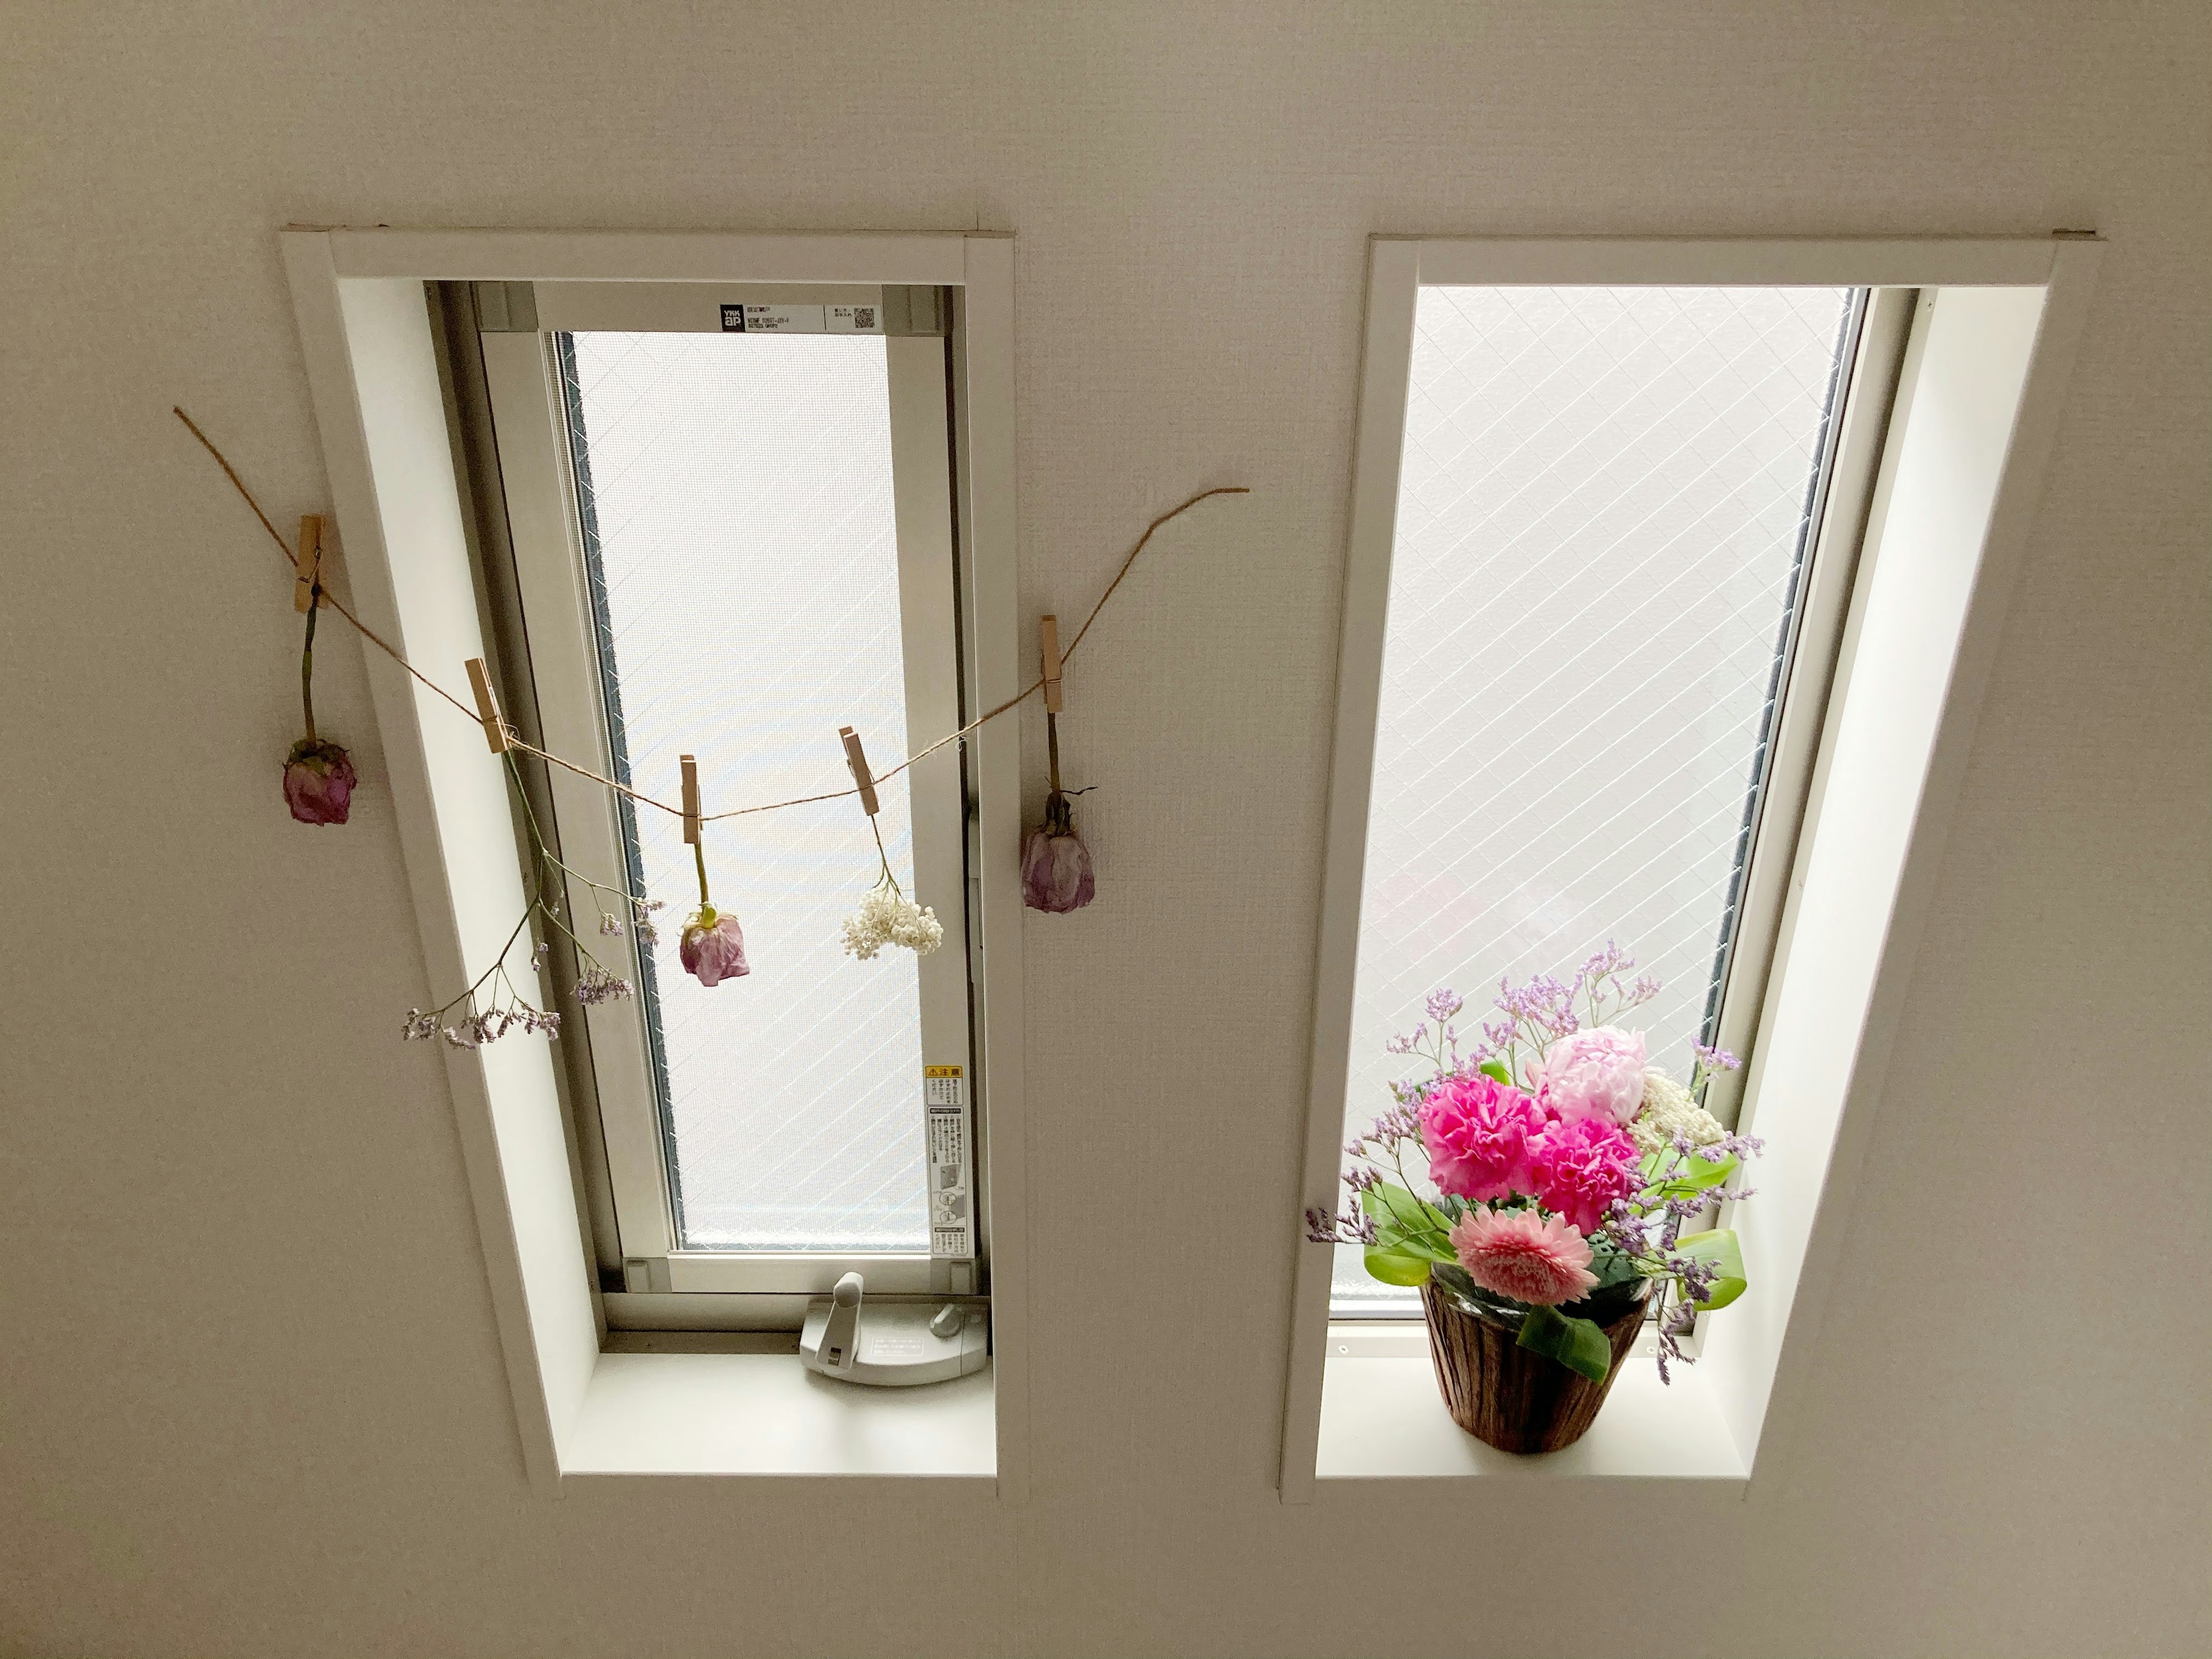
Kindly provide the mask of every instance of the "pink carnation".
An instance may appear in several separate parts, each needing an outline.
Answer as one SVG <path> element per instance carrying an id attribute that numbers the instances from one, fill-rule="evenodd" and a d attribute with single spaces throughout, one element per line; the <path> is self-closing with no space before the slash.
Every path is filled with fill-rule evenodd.
<path id="1" fill-rule="evenodd" d="M 1578 1030 L 1563 1037 L 1550 1048 L 1534 1080 L 1537 1097 L 1550 1112 L 1567 1121 L 1600 1115 L 1622 1126 L 1635 1118 L 1643 1101 L 1646 1049 L 1644 1035 L 1607 1026 Z"/>
<path id="2" fill-rule="evenodd" d="M 1614 1200 L 1632 1195 L 1643 1185 L 1637 1146 L 1627 1133 L 1607 1116 L 1589 1116 L 1553 1123 L 1529 1142 L 1528 1153 L 1534 1194 L 1546 1207 L 1560 1214 L 1585 1233 L 1597 1228 Z"/>
<path id="3" fill-rule="evenodd" d="M 1498 1212 L 1479 1206 L 1465 1212 L 1448 1233 L 1455 1253 L 1472 1279 L 1485 1289 L 1528 1304 L 1554 1305 L 1578 1299 L 1598 1284 L 1589 1267 L 1594 1253 L 1580 1231 L 1559 1216 L 1545 1216 L 1534 1210 Z"/>
<path id="4" fill-rule="evenodd" d="M 1535 1101 L 1522 1091 L 1482 1075 L 1450 1079 L 1437 1085 L 1425 1097 L 1419 1111 L 1422 1141 L 1430 1161 L 1431 1177 L 1443 1193 L 1478 1201 L 1498 1198 L 1528 1188 L 1529 1139 L 1543 1128 L 1547 1119 Z"/>

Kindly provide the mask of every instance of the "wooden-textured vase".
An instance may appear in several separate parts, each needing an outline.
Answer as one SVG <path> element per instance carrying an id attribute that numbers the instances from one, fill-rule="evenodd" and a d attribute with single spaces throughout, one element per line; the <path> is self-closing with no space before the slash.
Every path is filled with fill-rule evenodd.
<path id="1" fill-rule="evenodd" d="M 1495 1448 L 1512 1453 L 1547 1453 L 1571 1445 L 1588 1431 L 1637 1339 L 1647 1310 L 1641 1282 L 1623 1312 L 1592 1308 L 1612 1346 L 1613 1361 L 1604 1382 L 1593 1382 L 1554 1360 L 1517 1346 L 1518 1323 L 1482 1310 L 1469 1300 L 1431 1281 L 1422 1287 L 1431 1358 L 1441 1395 L 1455 1425 Z"/>

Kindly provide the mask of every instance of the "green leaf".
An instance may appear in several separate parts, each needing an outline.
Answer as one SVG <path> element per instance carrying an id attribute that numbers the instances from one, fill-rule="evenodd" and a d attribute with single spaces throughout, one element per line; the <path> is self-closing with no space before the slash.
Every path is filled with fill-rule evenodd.
<path id="1" fill-rule="evenodd" d="M 1596 1275 L 1598 1282 L 1595 1289 L 1608 1288 L 1626 1282 L 1638 1276 L 1638 1270 L 1632 1260 L 1616 1250 L 1601 1248 L 1594 1251 L 1591 1269 Z"/>
<path id="2" fill-rule="evenodd" d="M 1425 1257 L 1386 1248 L 1380 1245 L 1369 1245 L 1364 1251 L 1364 1267 L 1370 1276 L 1383 1283 L 1401 1286 L 1419 1287 L 1430 1279 L 1431 1262 Z"/>
<path id="3" fill-rule="evenodd" d="M 1447 1236 L 1451 1222 L 1441 1212 L 1401 1187 L 1384 1183 L 1359 1195 L 1362 1211 L 1376 1223 L 1379 1239 L 1386 1247 L 1402 1252 L 1411 1252 L 1435 1261 L 1455 1261 Z"/>
<path id="4" fill-rule="evenodd" d="M 1429 1262 L 1456 1263 L 1456 1255 L 1449 1248 L 1448 1240 L 1439 1235 L 1408 1232 L 1391 1226 L 1378 1224 L 1376 1230 L 1376 1244 L 1368 1248 L 1380 1249 L 1389 1254 L 1408 1256 Z"/>
<path id="5" fill-rule="evenodd" d="M 1550 1358 L 1593 1382 L 1604 1382 L 1613 1364 L 1612 1344 L 1601 1328 L 1590 1320 L 1565 1316 L 1554 1307 L 1540 1305 L 1532 1308 L 1522 1322 L 1517 1345 Z"/>
<path id="6" fill-rule="evenodd" d="M 1677 1157 L 1670 1149 L 1663 1149 L 1644 1159 L 1644 1171 L 1648 1184 L 1646 1190 L 1662 1198 L 1688 1198 L 1723 1184 L 1738 1170 L 1740 1160 L 1732 1153 L 1716 1163 L 1693 1155 L 1686 1160 Z M 1663 1182 L 1657 1178 L 1662 1167 L 1670 1172 Z"/>
<path id="7" fill-rule="evenodd" d="M 1747 1286 L 1739 1241 L 1734 1230 L 1714 1230 L 1683 1237 L 1677 1242 L 1678 1253 L 1715 1264 L 1721 1274 L 1710 1286 L 1710 1300 L 1696 1305 L 1706 1312 L 1725 1307 L 1739 1297 Z"/>
<path id="8" fill-rule="evenodd" d="M 1481 1063 L 1478 1068 L 1481 1073 L 1503 1085 L 1512 1086 L 1514 1080 L 1505 1064 L 1495 1060 Z"/>

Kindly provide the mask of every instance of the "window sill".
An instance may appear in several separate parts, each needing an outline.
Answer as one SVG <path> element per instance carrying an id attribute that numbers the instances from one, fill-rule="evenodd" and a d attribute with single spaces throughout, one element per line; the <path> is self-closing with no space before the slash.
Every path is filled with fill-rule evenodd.
<path id="1" fill-rule="evenodd" d="M 1379 1341 L 1340 1343 L 1334 1329 L 1324 1370 L 1316 1476 L 1319 1480 L 1470 1478 L 1662 1479 L 1744 1481 L 1747 1475 L 1718 1403 L 1694 1367 L 1677 1368 L 1672 1387 L 1659 1382 L 1655 1362 L 1639 1353 L 1626 1361 L 1591 1430 L 1574 1445 L 1559 1452 L 1526 1456 L 1498 1451 L 1458 1428 L 1445 1411 L 1425 1347 L 1370 1358 Z"/>
<path id="2" fill-rule="evenodd" d="M 609 1353 L 600 1355 L 559 1455 L 562 1478 L 630 1475 L 875 1476 L 994 1479 L 997 1472 L 994 1369 L 950 1382 L 909 1389 L 872 1389 L 833 1381 L 807 1370 L 789 1353 Z"/>

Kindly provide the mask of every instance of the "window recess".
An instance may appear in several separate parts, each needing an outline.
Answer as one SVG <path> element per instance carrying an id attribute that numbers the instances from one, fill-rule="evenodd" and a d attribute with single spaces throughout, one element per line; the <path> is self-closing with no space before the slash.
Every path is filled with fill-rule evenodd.
<path id="1" fill-rule="evenodd" d="M 1650 903 L 1649 859 L 1591 895 L 1537 861 L 1474 897 L 1513 901 L 1415 972 L 1415 995 L 1449 976 L 1479 1011 L 1498 973 L 1573 966 L 1573 948 L 1614 927 L 1686 995 L 1638 1012 L 1674 1024 L 1655 1048 L 1707 1031 L 1747 1059 L 1739 1091 L 1705 1103 L 1764 1138 L 1756 1203 L 1733 1215 L 1751 1279 L 1669 1388 L 1632 1359 L 1589 1436 L 1548 1458 L 1496 1454 L 1455 1427 L 1439 1401 L 1419 1324 L 1350 1321 L 1333 1251 L 1299 1244 L 1279 1477 L 1285 1503 L 1307 1503 L 1322 1481 L 1474 1477 L 1749 1480 L 1770 1422 L 1802 1431 L 1813 1402 L 1811 1331 L 1842 1271 L 1853 1201 L 1903 1008 L 2010 583 L 2021 559 L 2101 251 L 2089 234 L 2042 239 L 1787 240 L 1382 237 L 1371 240 L 1322 889 L 1302 1204 L 1333 1203 L 1364 1042 L 1356 999 L 1378 949 L 1372 923 L 1421 896 L 1390 890 L 1370 851 L 1393 804 L 1391 705 L 1424 690 L 1401 666 L 1420 558 L 1472 560 L 1437 528 L 1456 515 L 1492 541 L 1542 532 L 1551 545 L 1446 598 L 1423 667 L 1449 680 L 1468 653 L 1498 653 L 1523 677 L 1501 691 L 1544 731 L 1488 816 L 1506 823 L 1547 807 L 1508 847 L 1558 835 L 1577 779 L 1642 778 L 1675 809 L 1705 799 L 1701 873 L 1674 933 L 1690 972 L 1663 958 L 1669 912 Z M 1708 454 L 1705 533 L 1676 544 L 1722 552 L 1759 544 L 1711 532 L 1726 512 L 1766 529 L 1760 586 L 1624 635 L 1617 616 L 1577 614 L 1638 597 L 1623 576 L 1577 593 L 1569 487 L 1645 486 L 1662 461 L 1678 488 L 1646 497 L 1627 525 L 1658 556 L 1699 484 L 1683 439 L 1713 430 L 1741 448 L 1765 431 L 1766 466 Z M 1740 769 L 1713 767 L 1710 793 L 1687 790 L 1682 691 L 1714 682 L 1681 673 L 1680 645 L 1734 669 L 1735 714 L 1686 733 L 1728 741 Z M 1838 326 L 1804 340 L 1788 386 L 1752 371 L 1759 339 L 1721 308 L 1776 308 Z M 1698 398 L 1680 394 L 1638 434 L 1634 400 L 1594 398 L 1626 370 L 1672 361 L 1683 392 L 1709 398 L 1734 375 L 1753 396 L 1722 399 L 1698 421 Z M 1569 623 L 1554 651 L 1614 641 L 1546 697 L 1531 641 L 1547 578 Z M 1416 757 L 1441 794 L 1491 759 L 1441 723 Z M 1626 333 L 1595 310 L 1581 352 L 1573 332 L 1510 329 L 1607 301 L 1660 321 Z M 1492 828 L 1473 811 L 1425 828 L 1447 866 Z M 1740 629 L 1741 657 L 1698 625 L 1748 608 L 1771 628 Z M 1426 908 L 1449 921 L 1468 877 L 1451 868 Z M 1626 665 L 1643 676 L 1577 711 L 1571 705 Z M 1604 742 L 1642 726 L 1646 741 L 1609 757 Z M 1587 789 L 1601 825 L 1620 789 Z M 1488 607 L 1490 626 L 1459 630 L 1455 613 Z M 1492 720 L 1483 743 L 1514 744 L 1523 734 Z"/>
<path id="2" fill-rule="evenodd" d="M 489 445 L 471 458 L 480 516 L 496 518 L 487 562 L 508 706 L 532 709 L 546 747 L 665 801 L 677 799 L 680 755 L 696 755 L 708 815 L 841 786 L 839 726 L 856 727 L 878 773 L 965 720 L 952 394 L 962 344 L 953 293 L 931 287 L 544 283 L 450 285 L 444 299 L 454 368 L 461 401 L 477 386 Z M 709 989 L 681 969 L 674 943 L 699 888 L 680 820 L 554 769 L 542 780 L 575 932 L 638 994 L 570 1015 L 561 1047 L 611 1324 L 796 1328 L 808 1300 L 857 1269 L 870 1296 L 976 1296 L 986 1289 L 971 980 L 970 754 L 956 744 L 883 785 L 878 826 L 893 872 L 945 927 L 944 945 L 924 957 L 892 946 L 866 963 L 844 953 L 840 927 L 869 889 L 876 845 L 859 803 L 846 799 L 707 823 L 705 853 L 714 903 L 741 919 L 752 973 Z M 636 921 L 584 877 L 657 900 L 658 947 L 641 946 Z"/>
<path id="3" fill-rule="evenodd" d="M 1461 991 L 1473 1030 L 1503 978 L 1562 970 L 1615 939 L 1666 989 L 1637 1014 L 1655 1062 L 1686 1075 L 1693 1042 L 1748 1051 L 1765 982 L 1912 298 L 1911 290 L 1849 287 L 1420 285 L 1415 300 L 1358 907 L 1343 1115 L 1348 1137 L 1378 1115 L 1406 1062 L 1384 1048 L 1439 986 Z M 1339 1246 L 1331 1283 L 1333 1318 L 1419 1318 L 1418 1296 L 1370 1278 L 1357 1246 Z M 1706 1104 L 1733 1122 L 1740 1073 L 1712 1089 Z"/>

